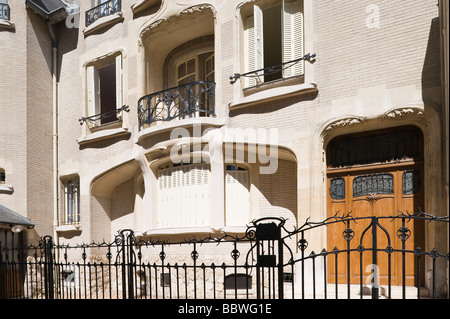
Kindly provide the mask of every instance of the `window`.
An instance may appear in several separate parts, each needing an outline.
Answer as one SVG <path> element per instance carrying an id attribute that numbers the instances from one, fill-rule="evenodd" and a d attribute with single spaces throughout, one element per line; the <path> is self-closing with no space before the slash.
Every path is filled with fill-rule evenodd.
<path id="1" fill-rule="evenodd" d="M 86 118 L 91 126 L 96 126 L 110 123 L 119 120 L 118 115 L 122 107 L 122 58 L 121 54 L 103 59 L 98 63 L 87 66 L 87 111 L 88 115 Z"/>
<path id="2" fill-rule="evenodd" d="M 0 20 L 10 20 L 10 8 L 8 4 L 7 5 L 7 0 L 0 0 Z"/>
<path id="3" fill-rule="evenodd" d="M 210 187 L 209 183 L 210 177 L 210 164 L 202 163 L 191 164 L 182 162 L 177 164 L 171 162 L 160 167 L 158 174 L 159 194 L 158 203 L 159 217 L 159 227 L 164 228 L 176 227 L 209 226 L 210 204 Z"/>
<path id="4" fill-rule="evenodd" d="M 225 290 L 246 289 L 248 290 L 252 288 L 252 276 L 245 274 L 238 273 L 236 274 L 232 274 L 228 275 L 225 277 L 224 286 Z"/>
<path id="5" fill-rule="evenodd" d="M 247 14 L 244 18 L 245 41 L 246 53 L 246 72 L 250 72 L 273 66 L 277 66 L 283 63 L 283 67 L 277 68 L 277 72 L 269 72 L 265 76 L 262 71 L 255 73 L 255 76 L 249 78 L 247 86 L 252 86 L 282 78 L 286 78 L 303 74 L 303 60 L 291 64 L 286 63 L 303 57 L 303 0 L 285 0 L 271 1 L 267 0 L 265 1 L 258 1 Z"/>
<path id="6" fill-rule="evenodd" d="M 79 177 L 74 177 L 69 179 L 68 179 L 63 182 L 64 202 L 64 209 L 63 213 L 64 213 L 61 223 L 65 225 L 71 225 L 80 223 L 80 194 Z"/>
<path id="7" fill-rule="evenodd" d="M 375 194 L 394 194 L 393 175 L 389 173 L 382 173 L 380 174 L 376 174 L 362 175 L 354 178 L 353 183 L 353 198 Z"/>
<path id="8" fill-rule="evenodd" d="M 417 193 L 420 189 L 420 184 L 421 184 L 419 172 L 415 170 L 412 170 L 408 171 L 404 171 L 402 177 L 402 193 L 405 195 L 409 195 Z"/>
<path id="9" fill-rule="evenodd" d="M 226 193 L 226 226 L 245 226 L 249 221 L 250 204 L 249 191 L 249 176 L 247 168 L 245 166 L 233 164 L 233 165 L 226 165 L 226 175 L 225 179 L 226 187 L 225 191 Z"/>
<path id="10" fill-rule="evenodd" d="M 331 198 L 336 200 L 340 200 L 345 199 L 345 182 L 344 178 L 340 177 L 339 178 L 335 178 L 331 179 L 330 184 L 330 188 L 329 190 Z"/>
<path id="11" fill-rule="evenodd" d="M 6 182 L 6 175 L 4 170 L 0 168 L 0 185 L 5 184 Z"/>
<path id="12" fill-rule="evenodd" d="M 200 83 L 190 86 L 189 83 L 193 83 L 197 81 L 209 81 L 214 82 L 214 53 L 209 52 L 208 52 L 192 56 L 178 63 L 175 72 L 176 85 L 179 86 L 186 85 L 185 87 L 179 88 L 180 98 L 177 102 L 179 106 L 184 107 L 188 104 L 191 109 L 197 111 L 193 112 L 187 112 L 190 116 L 201 117 L 207 116 L 212 110 L 212 104 L 210 94 L 208 89 L 209 85 L 203 85 Z M 206 110 L 203 112 L 200 110 Z"/>

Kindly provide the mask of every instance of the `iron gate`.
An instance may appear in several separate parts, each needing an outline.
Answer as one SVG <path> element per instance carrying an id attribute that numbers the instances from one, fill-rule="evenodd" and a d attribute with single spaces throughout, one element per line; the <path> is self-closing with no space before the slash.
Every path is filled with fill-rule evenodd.
<path id="1" fill-rule="evenodd" d="M 199 239 L 195 238 L 175 242 L 137 238 L 132 230 L 121 230 L 111 243 L 97 243 L 74 245 L 55 245 L 51 236 L 46 236 L 36 245 L 25 247 L 10 247 L 0 244 L 0 298 L 67 299 L 200 299 L 255 298 L 259 299 L 334 298 L 423 298 L 421 286 L 426 286 L 429 292 L 426 297 L 433 298 L 448 297 L 448 287 L 439 283 L 447 281 L 449 253 L 439 253 L 437 249 L 426 250 L 420 247 L 409 250 L 407 244 L 412 234 L 408 226 L 411 221 L 421 221 L 436 229 L 432 224 L 441 223 L 445 232 L 449 221 L 449 217 L 437 217 L 421 213 L 413 215 L 402 214 L 391 217 L 364 217 L 354 218 L 350 214 L 331 217 L 321 222 L 312 222 L 308 220 L 300 227 L 288 230 L 284 218 L 263 218 L 252 222 L 242 236 L 226 234 L 212 235 Z M 320 229 L 333 227 L 340 224 L 344 245 L 324 248 L 318 254 L 314 249 L 320 249 L 321 236 L 327 232 Z M 364 260 L 379 267 L 381 257 L 388 260 L 386 273 L 389 280 L 383 286 L 379 284 L 376 273 L 365 274 Z M 392 256 L 401 254 L 402 283 L 398 286 L 391 285 L 392 267 Z M 411 259 L 407 256 L 413 256 L 418 281 L 412 286 L 407 283 L 405 268 Z M 391 235 L 383 225 L 399 219 L 401 226 Z M 353 225 L 366 222 L 367 226 L 359 235 L 354 232 Z M 350 272 L 359 269 L 360 283 L 352 282 Z M 388 245 L 380 246 L 381 236 Z M 421 275 L 425 268 L 426 273 L 424 281 Z M 394 246 L 394 240 L 400 241 L 400 245 Z M 413 296 L 408 293 L 412 289 L 416 292 Z"/>

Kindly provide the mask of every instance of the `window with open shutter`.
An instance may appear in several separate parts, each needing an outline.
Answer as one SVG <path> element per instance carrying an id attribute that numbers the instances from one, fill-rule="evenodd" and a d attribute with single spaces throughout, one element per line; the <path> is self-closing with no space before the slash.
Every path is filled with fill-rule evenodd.
<path id="1" fill-rule="evenodd" d="M 260 1 L 254 4 L 252 13 L 245 17 L 245 22 L 246 72 L 250 72 L 257 71 L 251 76 L 250 76 L 245 84 L 248 87 L 282 78 L 286 78 L 304 74 L 304 63 L 302 60 L 291 63 L 288 62 L 299 59 L 304 56 L 303 43 L 303 0 L 281 0 L 276 2 L 270 1 Z M 266 69 L 263 71 L 257 70 Z"/>
<path id="2" fill-rule="evenodd" d="M 120 118 L 121 113 L 117 111 L 122 107 L 123 102 L 122 99 L 122 57 L 120 54 L 115 56 L 105 58 L 100 61 L 87 66 L 86 71 L 87 110 L 87 117 L 93 117 L 89 119 L 89 125 L 96 126 L 116 121 Z"/>

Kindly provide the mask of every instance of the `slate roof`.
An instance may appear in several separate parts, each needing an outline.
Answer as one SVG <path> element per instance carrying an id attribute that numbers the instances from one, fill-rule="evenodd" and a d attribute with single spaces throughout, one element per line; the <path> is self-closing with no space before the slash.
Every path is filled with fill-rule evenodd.
<path id="1" fill-rule="evenodd" d="M 32 221 L 27 218 L 24 217 L 17 213 L 2 205 L 0 205 L 0 224 L 17 225 L 22 225 L 26 226 L 32 229 L 35 225 Z"/>
<path id="2" fill-rule="evenodd" d="M 45 12 L 45 13 L 50 14 L 60 9 L 63 9 L 67 6 L 60 0 L 29 0 L 27 1 L 31 3 L 38 7 Z"/>

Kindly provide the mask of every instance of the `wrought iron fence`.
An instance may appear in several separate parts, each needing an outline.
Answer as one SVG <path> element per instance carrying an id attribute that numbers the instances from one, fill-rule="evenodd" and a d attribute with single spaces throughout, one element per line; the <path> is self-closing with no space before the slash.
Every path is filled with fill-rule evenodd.
<path id="1" fill-rule="evenodd" d="M 99 1 L 99 5 L 98 5 L 87 11 L 86 10 L 85 17 L 85 25 L 86 27 L 98 20 L 100 18 L 106 16 L 108 16 L 121 11 L 121 0 L 110 0 L 108 1 Z"/>
<path id="2" fill-rule="evenodd" d="M 427 297 L 431 298 L 448 297 L 448 285 L 445 292 L 439 291 L 440 283 L 447 280 L 449 254 L 432 249 L 428 251 L 418 247 L 411 249 L 408 243 L 413 237 L 411 226 L 416 223 L 449 223 L 448 217 L 439 218 L 421 213 L 414 215 L 400 215 L 387 218 L 371 217 L 333 216 L 322 222 L 307 222 L 300 227 L 292 230 L 286 228 L 286 220 L 279 218 L 263 218 L 252 222 L 245 234 L 239 236 L 226 234 L 174 242 L 158 240 L 144 240 L 136 238 L 133 230 L 121 230 L 111 243 L 95 243 L 72 246 L 54 244 L 52 237 L 46 236 L 35 246 L 9 248 L 0 244 L 0 298 L 69 299 L 225 299 L 364 298 L 422 298 L 420 291 L 412 296 L 407 293 L 408 288 L 427 286 L 430 292 Z M 311 246 L 318 246 L 314 241 L 320 227 L 327 228 L 328 232 L 342 232 L 342 247 L 337 239 L 330 247 L 322 249 L 320 253 L 314 253 Z M 389 223 L 395 223 L 394 234 L 388 233 Z M 367 265 L 375 265 L 372 272 L 364 272 Z M 428 279 L 424 281 L 421 274 L 426 267 Z M 413 274 L 412 283 L 408 275 L 412 268 Z M 394 263 L 397 255 L 401 257 L 399 263 Z M 393 271 L 395 267 L 401 269 L 400 274 Z M 357 233 L 355 225 L 362 231 Z M 395 289 L 400 289 L 397 296 Z"/>
<path id="3" fill-rule="evenodd" d="M 176 119 L 188 118 L 198 116 L 215 116 L 215 83 L 211 81 L 196 81 L 141 97 L 138 102 L 138 108 L 139 128 L 142 129 L 151 126 L 152 123 L 159 121 L 170 121 Z"/>

